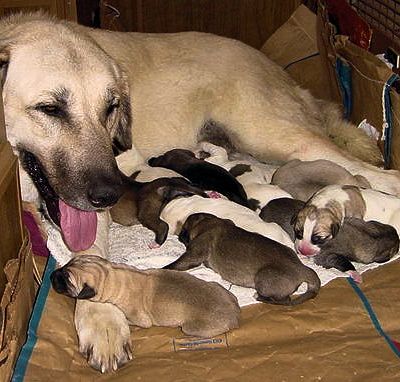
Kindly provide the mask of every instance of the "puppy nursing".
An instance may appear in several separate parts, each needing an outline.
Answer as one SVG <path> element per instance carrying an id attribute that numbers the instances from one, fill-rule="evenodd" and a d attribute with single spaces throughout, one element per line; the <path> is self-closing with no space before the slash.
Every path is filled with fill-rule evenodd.
<path id="1" fill-rule="evenodd" d="M 231 174 L 221 167 L 196 158 L 194 153 L 188 150 L 177 149 L 173 149 L 158 157 L 153 157 L 148 160 L 149 165 L 153 167 L 164 167 L 175 171 L 190 180 L 190 181 L 206 190 L 214 190 L 224 195 L 231 200 L 246 207 L 250 207 L 246 193 L 242 186 Z"/>
<path id="2" fill-rule="evenodd" d="M 222 278 L 240 286 L 255 288 L 258 294 L 258 300 L 277 304 L 292 305 L 301 303 L 316 296 L 320 287 L 320 281 L 316 273 L 311 269 L 302 264 L 293 250 L 273 240 L 253 232 L 249 232 L 236 226 L 231 220 L 221 219 L 209 214 L 200 213 L 189 216 L 182 228 L 179 238 L 186 246 L 186 252 L 177 260 L 166 267 L 167 269 L 186 270 L 203 264 L 220 274 Z M 307 291 L 298 297 L 290 297 L 303 282 L 307 282 Z"/>
<path id="3" fill-rule="evenodd" d="M 186 273 L 156 269 L 141 271 L 123 264 L 114 264 L 100 257 L 91 255 L 75 257 L 63 267 L 54 271 L 51 276 L 52 285 L 57 292 L 79 299 L 88 299 L 95 302 L 101 302 L 112 303 L 122 310 L 130 324 L 145 328 L 153 326 L 160 326 L 181 327 L 183 332 L 189 335 L 209 337 L 224 333 L 239 326 L 240 309 L 236 297 L 220 285 L 213 282 L 206 282 Z"/>

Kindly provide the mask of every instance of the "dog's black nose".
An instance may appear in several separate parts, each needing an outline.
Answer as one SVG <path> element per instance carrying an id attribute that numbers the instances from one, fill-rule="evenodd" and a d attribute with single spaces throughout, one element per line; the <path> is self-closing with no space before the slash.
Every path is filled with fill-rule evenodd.
<path id="1" fill-rule="evenodd" d="M 63 267 L 52 272 L 50 276 L 50 279 L 53 287 L 57 293 L 66 294 L 67 291 L 68 293 L 68 273 L 63 270 Z"/>
<path id="2" fill-rule="evenodd" d="M 93 206 L 97 208 L 103 208 L 114 205 L 119 199 L 123 195 L 123 190 L 122 181 L 115 183 L 104 181 L 103 182 L 97 181 L 99 182 L 94 182 L 89 186 L 88 193 L 88 199 Z"/>

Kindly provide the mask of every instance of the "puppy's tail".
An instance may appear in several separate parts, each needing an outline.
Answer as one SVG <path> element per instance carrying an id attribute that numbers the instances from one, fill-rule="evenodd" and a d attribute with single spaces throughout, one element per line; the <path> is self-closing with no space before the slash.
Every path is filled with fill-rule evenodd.
<path id="1" fill-rule="evenodd" d="M 279 298 L 271 296 L 267 296 L 263 295 L 258 292 L 257 300 L 262 302 L 280 305 L 287 305 L 291 306 L 294 305 L 298 305 L 304 302 L 317 296 L 321 285 L 320 279 L 319 278 L 315 271 L 308 267 L 304 267 L 305 277 L 301 281 L 307 283 L 307 289 L 302 295 L 287 296 Z"/>
<path id="2" fill-rule="evenodd" d="M 307 284 L 307 291 L 300 295 L 296 295 L 290 298 L 290 303 L 287 305 L 297 305 L 302 303 L 308 300 L 316 297 L 318 293 L 321 286 L 321 282 L 318 276 L 315 271 L 310 268 L 306 267 L 306 276 L 304 280 Z"/>

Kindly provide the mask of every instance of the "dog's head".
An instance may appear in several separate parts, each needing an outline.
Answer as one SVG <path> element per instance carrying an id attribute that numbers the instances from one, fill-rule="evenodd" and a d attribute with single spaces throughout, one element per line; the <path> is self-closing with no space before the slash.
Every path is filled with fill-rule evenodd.
<path id="1" fill-rule="evenodd" d="M 192 151 L 183 149 L 173 149 L 157 157 L 153 157 L 148 160 L 148 164 L 153 167 L 163 167 L 167 168 L 174 169 L 182 164 L 186 163 L 191 160 L 195 160 L 197 159 L 195 155 Z"/>
<path id="2" fill-rule="evenodd" d="M 47 202 L 50 215 L 56 224 L 61 219 L 58 201 L 63 199 L 70 215 L 79 216 L 78 211 L 93 211 L 112 205 L 120 198 L 122 181 L 114 155 L 132 147 L 130 123 L 131 119 L 129 91 L 125 76 L 116 63 L 81 29 L 74 25 L 51 19 L 39 14 L 13 16 L 0 22 L 0 74 L 3 85 L 3 92 L 7 137 L 20 160 L 23 181 L 30 178 L 23 175 L 27 172 L 43 199 Z M 23 194 L 26 187 L 22 184 Z M 82 214 L 79 219 L 85 220 Z"/>
<path id="3" fill-rule="evenodd" d="M 104 284 L 111 268 L 110 262 L 98 256 L 88 255 L 75 257 L 62 267 L 53 271 L 50 277 L 52 285 L 56 292 L 71 297 L 79 299 L 89 299 L 93 301 L 100 301 L 102 293 L 104 289 Z"/>
<path id="4" fill-rule="evenodd" d="M 341 223 L 341 216 L 337 214 L 335 209 L 329 208 L 318 208 L 311 204 L 307 204 L 298 214 L 294 216 L 292 223 L 294 227 L 295 239 L 295 247 L 298 252 L 306 256 L 314 256 L 320 252 L 320 247 L 328 241 L 336 236 L 339 230 Z"/>

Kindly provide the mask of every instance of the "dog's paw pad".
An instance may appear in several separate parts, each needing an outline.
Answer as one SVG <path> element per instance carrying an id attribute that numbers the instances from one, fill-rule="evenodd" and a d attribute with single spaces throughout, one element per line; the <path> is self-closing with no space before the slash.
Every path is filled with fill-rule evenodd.
<path id="1" fill-rule="evenodd" d="M 355 271 L 350 271 L 348 272 L 349 276 L 350 277 L 357 283 L 362 283 L 363 281 L 362 276 L 359 272 Z"/>
<path id="2" fill-rule="evenodd" d="M 86 318 L 82 320 L 78 331 L 79 345 L 79 350 L 86 359 L 90 366 L 104 373 L 114 371 L 132 359 L 133 357 L 130 339 L 130 330 L 126 319 L 122 312 L 118 310 L 122 315 L 116 314 L 111 316 L 105 316 L 101 314 Z"/>
<path id="3" fill-rule="evenodd" d="M 207 196 L 210 198 L 214 199 L 218 199 L 222 198 L 221 194 L 216 191 L 206 191 Z"/>
<path id="4" fill-rule="evenodd" d="M 148 244 L 148 248 L 151 249 L 157 249 L 161 247 L 159 244 L 154 241 L 153 241 L 149 243 Z"/>

